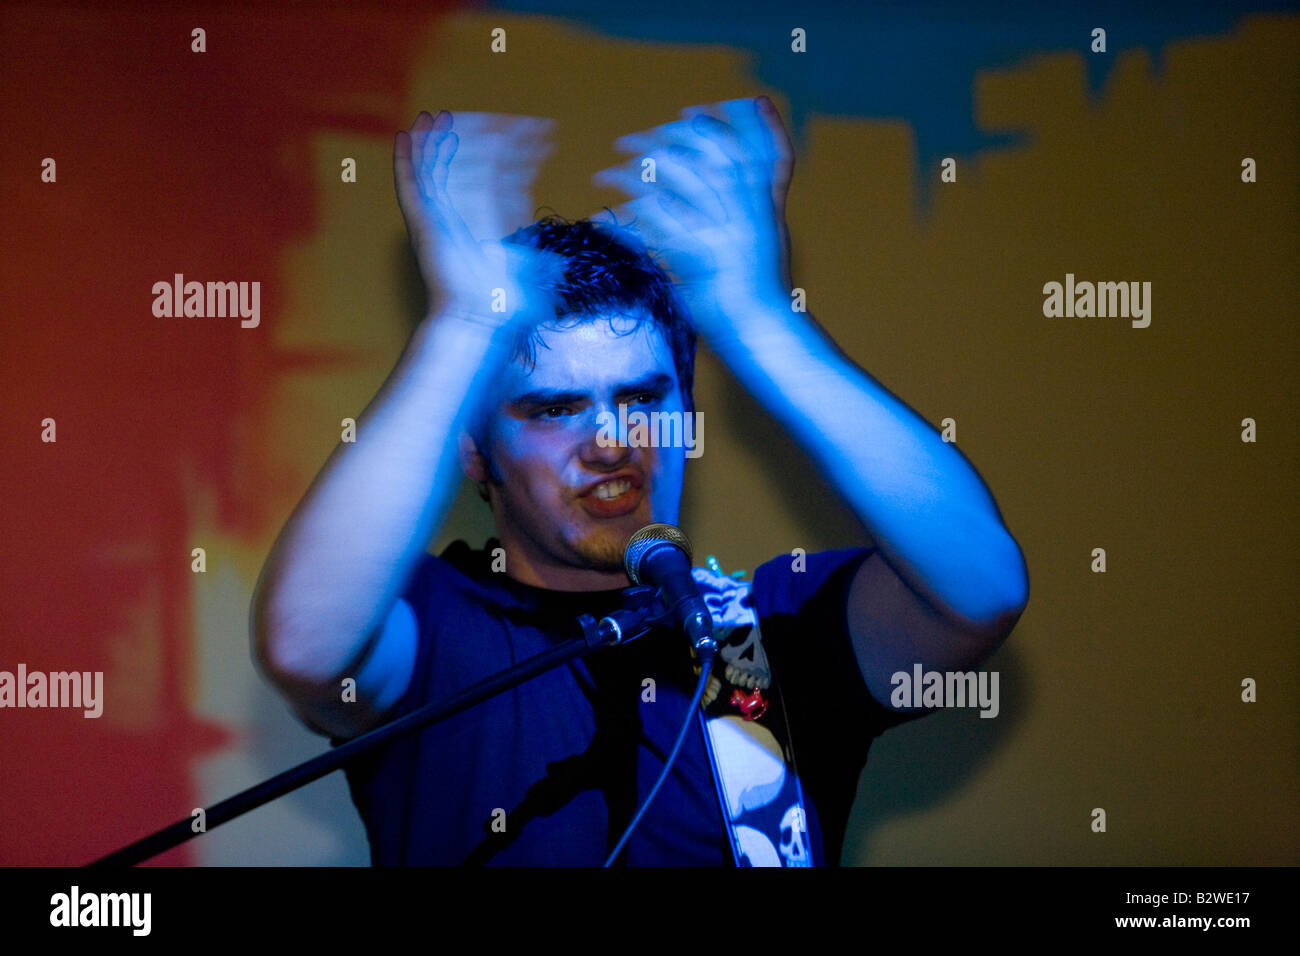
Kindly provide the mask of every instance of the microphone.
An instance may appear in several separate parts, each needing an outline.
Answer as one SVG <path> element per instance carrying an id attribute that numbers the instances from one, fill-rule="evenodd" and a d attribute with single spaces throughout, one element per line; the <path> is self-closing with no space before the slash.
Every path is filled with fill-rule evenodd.
<path id="1" fill-rule="evenodd" d="M 625 550 L 625 569 L 632 584 L 656 586 L 670 618 L 687 634 L 697 654 L 703 660 L 710 660 L 718 648 L 713 633 L 711 615 L 691 573 L 692 546 L 680 528 L 664 523 L 646 525 L 631 536 Z"/>

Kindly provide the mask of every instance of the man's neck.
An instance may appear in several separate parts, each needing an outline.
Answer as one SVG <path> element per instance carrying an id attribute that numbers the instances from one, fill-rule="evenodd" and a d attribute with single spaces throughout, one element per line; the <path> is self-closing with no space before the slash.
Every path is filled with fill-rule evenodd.
<path id="1" fill-rule="evenodd" d="M 502 541 L 501 546 L 505 551 L 505 574 L 513 580 L 529 586 L 551 590 L 571 592 L 588 592 L 614 590 L 630 587 L 631 583 L 623 569 L 607 572 L 596 569 L 574 567 L 543 560 L 512 542 Z"/>

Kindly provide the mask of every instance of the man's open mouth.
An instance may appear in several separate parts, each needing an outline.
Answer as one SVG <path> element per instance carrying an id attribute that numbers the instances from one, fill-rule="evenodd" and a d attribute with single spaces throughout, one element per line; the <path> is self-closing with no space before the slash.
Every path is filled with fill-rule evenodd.
<path id="1" fill-rule="evenodd" d="M 631 489 L 633 485 L 629 479 L 621 478 L 601 483 L 590 493 L 601 500 L 610 500 L 616 498 Z"/>
<path id="2" fill-rule="evenodd" d="M 578 498 L 586 512 L 595 517 L 617 517 L 635 510 L 640 504 L 643 497 L 643 479 L 639 474 L 623 473 L 603 479 L 589 486 Z"/>

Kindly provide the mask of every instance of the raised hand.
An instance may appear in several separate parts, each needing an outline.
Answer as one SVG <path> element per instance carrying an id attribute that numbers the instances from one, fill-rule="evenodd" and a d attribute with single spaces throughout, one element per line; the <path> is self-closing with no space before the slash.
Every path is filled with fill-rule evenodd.
<path id="1" fill-rule="evenodd" d="M 760 96 L 683 109 L 681 120 L 617 139 L 616 148 L 634 154 L 630 161 L 595 174 L 596 183 L 619 188 L 636 198 L 614 210 L 620 223 L 631 220 L 629 227 L 662 257 L 677 281 L 696 322 L 705 336 L 726 334 L 754 303 L 787 304 L 789 277 L 789 243 L 784 210 L 795 155 L 788 135 L 771 101 Z M 655 182 L 643 182 L 644 159 L 655 160 Z"/>
<path id="2" fill-rule="evenodd" d="M 550 119 L 482 113 L 451 113 L 443 109 L 435 117 L 422 110 L 409 131 L 397 132 L 394 147 L 394 177 L 398 200 L 430 299 L 430 312 L 455 312 L 495 326 L 535 312 L 542 315 L 549 304 L 544 293 L 548 272 L 558 266 L 553 257 L 501 241 L 506 235 L 531 222 L 530 188 L 542 160 L 550 153 L 554 122 Z"/>

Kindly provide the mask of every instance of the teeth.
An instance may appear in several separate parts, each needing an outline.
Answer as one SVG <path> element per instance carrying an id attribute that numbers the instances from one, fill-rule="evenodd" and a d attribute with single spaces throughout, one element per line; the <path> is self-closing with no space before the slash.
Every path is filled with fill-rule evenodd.
<path id="1" fill-rule="evenodd" d="M 729 663 L 725 669 L 724 675 L 729 682 L 736 686 L 740 686 L 748 688 L 752 690 L 758 681 L 752 676 L 744 673 Z"/>
<path id="2" fill-rule="evenodd" d="M 631 489 L 632 486 L 630 481 L 626 479 L 617 479 L 602 483 L 596 487 L 593 493 L 595 497 L 605 500 L 613 499 Z"/>

